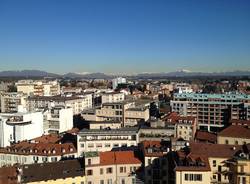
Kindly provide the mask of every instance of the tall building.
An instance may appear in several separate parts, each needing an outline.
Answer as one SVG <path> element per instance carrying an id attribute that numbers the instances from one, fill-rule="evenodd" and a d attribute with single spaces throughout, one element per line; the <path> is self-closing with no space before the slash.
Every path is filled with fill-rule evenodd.
<path id="1" fill-rule="evenodd" d="M 216 131 L 221 128 L 228 123 L 230 119 L 246 119 L 246 115 L 249 109 L 249 105 L 246 109 L 246 105 L 250 103 L 250 95 L 238 94 L 207 94 L 185 93 L 180 94 L 176 93 L 170 103 L 172 110 L 173 111 L 185 116 L 193 116 L 197 118 L 198 127 L 203 130 Z"/>
<path id="2" fill-rule="evenodd" d="M 18 112 L 18 106 L 22 106 L 24 109 L 26 106 L 27 95 L 26 95 L 21 92 L 4 92 L 6 93 L 1 93 L 1 100 L 0 98 L 1 106 L 1 112 L 8 113 Z"/>
<path id="3" fill-rule="evenodd" d="M 32 139 L 36 137 L 41 136 L 43 133 L 43 117 L 42 112 L 38 112 L 24 113 L 19 112 L 17 113 L 0 113 L 0 147 L 3 147 L 8 146 L 12 143 L 20 141 Z"/>
<path id="4" fill-rule="evenodd" d="M 36 80 L 20 80 L 15 84 L 17 87 L 17 92 L 22 92 L 30 96 L 52 96 L 59 95 L 60 93 L 60 84 L 56 80 L 54 81 Z"/>
<path id="5" fill-rule="evenodd" d="M 117 88 L 119 84 L 125 84 L 126 82 L 126 78 L 121 77 L 117 77 L 119 78 L 112 79 L 112 88 L 115 89 Z"/>

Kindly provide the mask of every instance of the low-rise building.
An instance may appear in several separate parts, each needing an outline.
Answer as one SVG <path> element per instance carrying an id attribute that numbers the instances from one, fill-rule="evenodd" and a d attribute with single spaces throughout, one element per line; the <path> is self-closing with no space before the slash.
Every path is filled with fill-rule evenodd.
<path id="1" fill-rule="evenodd" d="M 101 96 L 101 103 L 107 103 L 120 102 L 124 100 L 125 98 L 125 97 L 124 93 L 118 92 L 110 92 L 108 93 L 102 93 Z"/>
<path id="2" fill-rule="evenodd" d="M 34 184 L 38 183 L 49 184 L 74 183 L 79 184 L 85 184 L 84 163 L 82 160 L 73 159 L 75 160 L 67 160 L 58 162 L 48 163 L 37 164 L 23 165 L 17 165 L 9 167 L 0 168 L 0 183 L 7 184 L 17 184 L 19 183 Z"/>
<path id="3" fill-rule="evenodd" d="M 62 144 L 58 143 L 49 143 L 39 142 L 27 141 L 23 141 L 16 144 L 12 144 L 12 145 L 4 148 L 0 148 L 0 167 L 8 165 L 21 164 L 29 164 L 38 163 L 53 162 L 58 161 L 64 158 L 76 158 L 77 156 L 77 151 L 75 147 L 72 143 L 66 143 Z"/>
<path id="4" fill-rule="evenodd" d="M 138 133 L 139 131 L 137 127 L 128 127 L 130 128 L 112 129 L 94 129 L 90 130 L 88 129 L 84 129 L 79 132 L 77 136 L 77 142 L 78 154 L 79 156 L 83 155 L 84 152 L 101 151 L 109 151 L 113 149 L 113 148 L 124 147 L 136 146 L 137 145 L 139 141 L 139 137 Z"/>
<path id="5" fill-rule="evenodd" d="M 96 183 L 105 184 L 103 183 L 110 184 L 114 183 L 119 184 L 130 184 L 139 183 L 138 180 L 140 180 L 136 177 L 136 173 L 139 172 L 142 163 L 141 162 L 135 155 L 133 151 L 110 151 L 108 152 L 87 152 L 84 154 L 85 158 L 85 163 L 86 183 L 89 184 L 98 184 Z"/>
<path id="6" fill-rule="evenodd" d="M 217 143 L 220 144 L 238 145 L 241 145 L 250 143 L 250 129 L 243 127 L 245 126 L 237 125 L 231 125 L 220 132 L 218 133 L 217 138 Z"/>

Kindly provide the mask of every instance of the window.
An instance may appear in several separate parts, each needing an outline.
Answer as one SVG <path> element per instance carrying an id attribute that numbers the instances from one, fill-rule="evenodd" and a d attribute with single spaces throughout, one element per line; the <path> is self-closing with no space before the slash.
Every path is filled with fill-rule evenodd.
<path id="1" fill-rule="evenodd" d="M 88 181 L 88 184 L 92 184 L 92 182 L 90 181 Z"/>
<path id="2" fill-rule="evenodd" d="M 123 173 L 123 167 L 120 167 L 120 173 Z"/>
<path id="3" fill-rule="evenodd" d="M 119 147 L 119 144 L 113 144 L 113 147 Z"/>
<path id="4" fill-rule="evenodd" d="M 216 167 L 216 160 L 213 160 L 213 167 Z"/>
<path id="5" fill-rule="evenodd" d="M 104 180 L 100 180 L 100 184 L 104 184 Z"/>
<path id="6" fill-rule="evenodd" d="M 125 179 L 122 179 L 121 182 L 121 184 L 125 184 Z"/>
<path id="7" fill-rule="evenodd" d="M 111 144 L 107 143 L 106 142 L 105 147 L 110 147 L 110 145 Z"/>
<path id="8" fill-rule="evenodd" d="M 87 170 L 87 175 L 93 175 L 93 171 L 91 170 Z"/>
<path id="9" fill-rule="evenodd" d="M 229 144 L 228 140 L 225 140 L 225 144 Z"/>
<path id="10" fill-rule="evenodd" d="M 235 141 L 235 145 L 238 145 L 238 141 Z"/>
<path id="11" fill-rule="evenodd" d="M 111 168 L 107 168 L 106 171 L 107 174 L 112 173 L 112 168 L 110 167 Z"/>
<path id="12" fill-rule="evenodd" d="M 103 168 L 100 168 L 100 173 L 102 176 L 103 172 Z"/>
<path id="13" fill-rule="evenodd" d="M 84 181 L 81 181 L 80 184 L 84 184 Z"/>
<path id="14" fill-rule="evenodd" d="M 148 159 L 148 165 L 152 164 L 151 163 L 151 159 Z"/>
<path id="15" fill-rule="evenodd" d="M 112 179 L 108 179 L 107 182 L 107 184 L 112 184 Z"/>
<path id="16" fill-rule="evenodd" d="M 91 159 L 88 159 L 88 165 L 91 165 Z"/>
<path id="17" fill-rule="evenodd" d="M 185 174 L 185 181 L 202 181 L 202 174 Z"/>
<path id="18" fill-rule="evenodd" d="M 88 148 L 93 148 L 94 146 L 93 142 L 92 144 L 91 142 L 89 145 L 88 143 Z"/>

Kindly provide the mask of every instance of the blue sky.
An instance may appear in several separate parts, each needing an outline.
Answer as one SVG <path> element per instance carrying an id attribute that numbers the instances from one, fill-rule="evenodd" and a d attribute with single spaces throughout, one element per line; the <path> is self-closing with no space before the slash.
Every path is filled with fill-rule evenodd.
<path id="1" fill-rule="evenodd" d="M 250 70 L 250 0 L 244 0 L 144 0 L 15 0 L 0 0 L 0 70 L 38 69 L 56 73 L 79 72 L 131 73 L 150 72 L 165 72 L 186 69 L 194 71 L 217 71 Z"/>

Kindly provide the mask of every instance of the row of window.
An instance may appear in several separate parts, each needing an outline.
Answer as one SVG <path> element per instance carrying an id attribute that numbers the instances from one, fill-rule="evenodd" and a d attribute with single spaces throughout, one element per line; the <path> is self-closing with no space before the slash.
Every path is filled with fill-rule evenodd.
<path id="1" fill-rule="evenodd" d="M 185 181 L 202 181 L 202 174 L 185 174 Z"/>
<path id="2" fill-rule="evenodd" d="M 119 172 L 121 173 L 125 173 L 127 172 L 127 168 L 123 166 L 119 168 Z M 106 174 L 111 174 L 113 173 L 113 169 L 112 167 L 108 167 L 107 169 L 106 167 Z M 93 175 L 93 171 L 92 169 L 88 169 L 86 173 L 87 173 L 87 176 L 89 176 Z M 135 167 L 130 167 L 129 170 L 129 172 L 133 172 L 137 170 L 139 168 Z M 100 168 L 100 175 L 103 175 L 104 173 L 104 169 L 102 168 Z"/>

